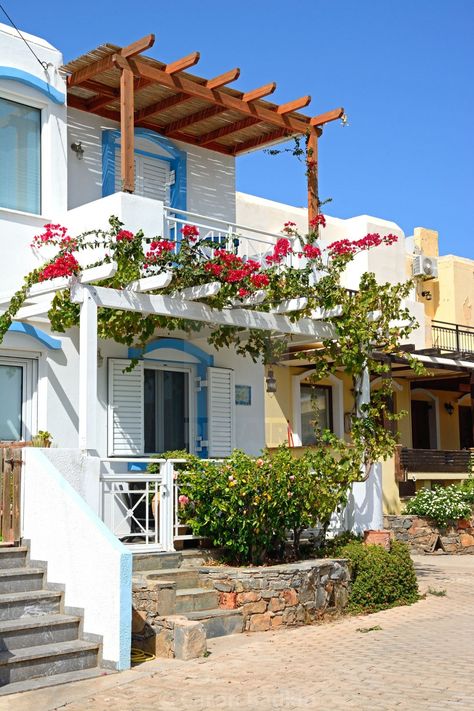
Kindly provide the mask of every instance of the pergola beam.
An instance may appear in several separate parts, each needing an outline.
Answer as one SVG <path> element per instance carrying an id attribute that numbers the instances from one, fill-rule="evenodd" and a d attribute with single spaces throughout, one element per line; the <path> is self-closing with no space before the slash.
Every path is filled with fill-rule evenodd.
<path id="1" fill-rule="evenodd" d="M 67 82 L 69 88 L 79 85 L 106 71 L 111 70 L 114 66 L 113 58 L 115 54 L 110 55 L 90 64 L 82 69 L 78 70 L 69 76 Z M 152 46 L 155 41 L 155 34 L 150 34 L 119 50 L 117 54 L 125 58 L 130 58 L 136 56 Z"/>
<path id="2" fill-rule="evenodd" d="M 134 146 L 134 77 L 133 72 L 127 60 L 120 55 L 114 55 L 113 60 L 115 65 L 119 67 L 121 71 L 120 86 L 120 115 L 121 137 L 121 154 L 120 152 L 121 164 L 122 190 L 125 192 L 133 193 L 135 189 Z"/>
<path id="3" fill-rule="evenodd" d="M 306 95 L 295 100 L 278 106 L 277 111 L 278 115 L 285 115 L 289 113 L 297 111 L 302 108 L 306 107 L 311 101 L 311 95 Z"/>
<path id="4" fill-rule="evenodd" d="M 291 117 L 286 114 L 282 115 L 273 110 L 250 103 L 242 101 L 242 99 L 216 89 L 212 90 L 205 86 L 179 75 L 169 75 L 164 71 L 148 64 L 139 58 L 129 61 L 137 76 L 143 76 L 175 91 L 181 92 L 201 99 L 213 104 L 254 117 L 295 133 L 306 133 L 308 122 L 300 118 Z"/>
<path id="5" fill-rule="evenodd" d="M 266 96 L 271 95 L 275 91 L 276 87 L 276 83 L 272 82 L 256 89 L 243 94 L 242 100 L 246 102 L 250 102 L 258 100 Z"/>
<path id="6" fill-rule="evenodd" d="M 227 309 L 219 310 L 200 303 L 186 300 L 179 300 L 171 296 L 139 294 L 125 290 L 117 290 L 104 287 L 84 286 L 78 283 L 71 288 L 71 300 L 75 303 L 82 303 L 87 293 L 97 306 L 101 307 L 141 313 L 159 315 L 211 324 L 226 325 L 249 330 L 258 330 L 273 331 L 289 334 L 307 336 L 318 340 L 329 339 L 336 337 L 336 330 L 331 324 L 306 318 L 294 323 L 287 317 L 270 313 L 241 309 Z"/>
<path id="7" fill-rule="evenodd" d="M 344 108 L 340 107 L 340 108 L 324 113 L 314 117 L 310 121 L 310 125 L 314 127 L 318 126 L 322 126 L 330 122 L 341 118 L 344 114 Z"/>
<path id="8" fill-rule="evenodd" d="M 171 63 L 167 64 L 164 71 L 168 74 L 172 75 L 189 68 L 195 65 L 199 62 L 200 58 L 200 52 L 193 52 L 193 53 Z"/>

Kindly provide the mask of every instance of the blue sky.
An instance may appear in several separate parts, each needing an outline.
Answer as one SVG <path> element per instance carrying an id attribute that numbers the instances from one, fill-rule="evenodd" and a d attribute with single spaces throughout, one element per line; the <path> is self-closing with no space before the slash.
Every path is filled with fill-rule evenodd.
<path id="1" fill-rule="evenodd" d="M 66 61 L 106 41 L 124 45 L 152 31 L 158 39 L 149 54 L 167 62 L 199 49 L 202 58 L 195 70 L 205 76 L 213 76 L 239 65 L 241 77 L 233 86 L 245 91 L 276 80 L 275 102 L 282 103 L 308 93 L 314 98 L 307 111 L 314 115 L 342 105 L 348 113 L 350 126 L 328 125 L 320 142 L 320 197 L 333 199 L 326 212 L 343 218 L 365 213 L 396 221 L 408 235 L 417 225 L 439 230 L 441 253 L 454 253 L 474 258 L 474 227 L 471 215 L 474 201 L 474 81 L 474 0 L 291 0 L 240 0 L 234 3 L 217 0 L 166 2 L 158 0 L 99 0 L 76 3 L 1 0 L 21 29 L 44 37 L 62 50 Z M 301 206 L 306 200 L 304 167 L 288 154 L 272 157 L 261 152 L 238 158 L 237 189 Z"/>

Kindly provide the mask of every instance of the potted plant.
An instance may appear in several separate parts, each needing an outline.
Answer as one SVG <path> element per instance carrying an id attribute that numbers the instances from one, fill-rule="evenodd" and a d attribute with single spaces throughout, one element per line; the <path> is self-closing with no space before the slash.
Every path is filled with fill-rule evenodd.
<path id="1" fill-rule="evenodd" d="M 39 430 L 36 435 L 32 436 L 32 446 L 37 447 L 46 448 L 50 448 L 52 443 L 52 435 L 47 431 Z"/>

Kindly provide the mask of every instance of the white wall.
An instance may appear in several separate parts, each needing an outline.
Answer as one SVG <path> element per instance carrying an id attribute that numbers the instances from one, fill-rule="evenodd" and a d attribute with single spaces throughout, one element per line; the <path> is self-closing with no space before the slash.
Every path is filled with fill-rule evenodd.
<path id="1" fill-rule="evenodd" d="M 187 207 L 189 211 L 235 222 L 235 158 L 176 141 L 176 147 L 187 153 Z M 68 109 L 68 144 L 80 140 L 85 150 L 84 158 L 80 161 L 69 155 L 68 187 L 69 195 L 68 205 L 70 209 L 98 199 L 102 196 L 102 130 L 109 128 L 119 129 L 118 123 L 75 109 Z M 143 138 L 137 138 L 136 147 L 158 154 L 161 152 L 157 146 Z"/>
<path id="2" fill-rule="evenodd" d="M 41 231 L 42 226 L 51 219 L 54 214 L 65 209 L 67 198 L 66 188 L 67 182 L 66 107 L 55 103 L 35 88 L 13 80 L 0 78 L 0 97 L 39 108 L 42 112 L 41 153 L 42 173 L 41 196 L 41 215 L 37 216 L 0 207 L 0 253 L 5 257 L 0 264 L 0 292 L 11 291 L 20 286 L 24 275 L 38 265 L 38 259 L 29 248 L 33 236 Z M 21 70 L 51 85 L 60 92 L 65 93 L 65 82 L 58 69 L 63 63 L 61 53 L 44 40 L 28 34 L 24 35 L 41 60 L 48 63 L 47 72 L 42 68 L 13 28 L 0 23 L 0 66 Z"/>
<path id="3" fill-rule="evenodd" d="M 22 537 L 30 541 L 30 555 L 32 560 L 45 561 L 48 565 L 47 575 L 48 583 L 65 585 L 65 607 L 84 609 L 84 634 L 101 635 L 103 640 L 103 659 L 105 664 L 124 669 L 130 667 L 132 555 L 107 528 L 44 454 L 42 449 L 28 448 L 23 450 L 24 466 L 22 481 Z"/>

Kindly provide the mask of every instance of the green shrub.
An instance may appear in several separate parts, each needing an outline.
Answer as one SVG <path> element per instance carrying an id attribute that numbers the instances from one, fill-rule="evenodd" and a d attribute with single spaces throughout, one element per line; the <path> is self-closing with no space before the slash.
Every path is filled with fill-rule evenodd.
<path id="1" fill-rule="evenodd" d="M 424 516 L 433 520 L 440 526 L 446 526 L 458 520 L 469 517 L 472 511 L 472 504 L 469 499 L 474 497 L 474 489 L 470 492 L 459 486 L 449 486 L 447 487 L 437 487 L 433 489 L 421 489 L 407 504 L 404 513 Z"/>
<path id="2" fill-rule="evenodd" d="M 340 555 L 350 560 L 352 575 L 352 581 L 348 609 L 353 612 L 373 612 L 401 605 L 407 605 L 416 602 L 419 598 L 417 581 L 414 567 L 410 556 L 408 547 L 403 543 L 393 541 L 389 552 L 379 545 L 364 545 L 360 542 L 352 542 L 340 549 Z"/>
<path id="3" fill-rule="evenodd" d="M 470 476 L 460 484 L 459 489 L 461 490 L 464 500 L 472 506 L 474 505 L 474 477 Z"/>
<path id="4" fill-rule="evenodd" d="M 358 463 L 350 448 L 336 461 L 327 447 L 309 451 L 299 458 L 295 457 L 288 447 L 281 447 L 273 453 L 265 452 L 259 458 L 251 457 L 236 449 L 230 458 L 222 462 L 203 461 L 195 457 L 188 457 L 187 463 L 180 465 L 179 482 L 179 519 L 190 526 L 194 534 L 210 539 L 214 545 L 225 549 L 228 558 L 239 563 L 262 563 L 268 558 L 282 557 L 289 530 L 293 532 L 294 553 L 298 557 L 301 532 L 306 528 L 327 524 L 332 513 L 346 502 L 349 484 L 359 475 Z"/>

